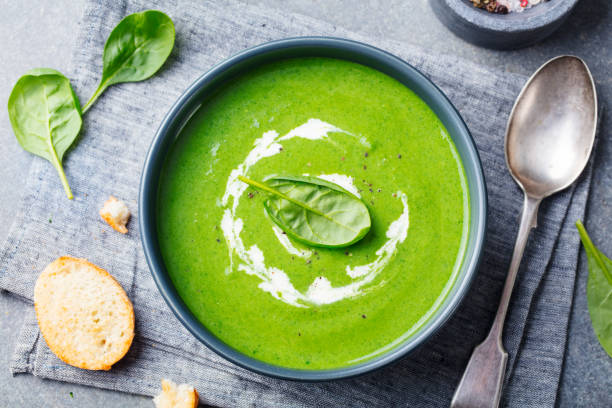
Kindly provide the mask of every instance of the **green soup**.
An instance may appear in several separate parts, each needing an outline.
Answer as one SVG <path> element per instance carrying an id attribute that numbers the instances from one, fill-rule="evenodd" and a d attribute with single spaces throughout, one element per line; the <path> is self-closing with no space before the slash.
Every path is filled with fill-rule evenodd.
<path id="1" fill-rule="evenodd" d="M 469 222 L 467 183 L 459 156 L 443 125 L 423 101 L 399 82 L 375 70 L 355 63 L 327 58 L 298 58 L 272 63 L 238 77 L 202 104 L 183 130 L 167 157 L 160 185 L 158 204 L 158 230 L 162 255 L 176 289 L 194 315 L 221 340 L 242 353 L 265 362 L 290 368 L 321 369 L 344 367 L 381 355 L 415 333 L 438 308 L 453 284 L 464 254 Z M 330 180 L 361 197 L 370 211 L 373 226 L 363 240 L 345 248 L 311 248 L 292 241 L 268 219 L 263 206 L 264 196 L 235 179 L 240 174 L 258 181 L 272 175 L 312 175 Z"/>

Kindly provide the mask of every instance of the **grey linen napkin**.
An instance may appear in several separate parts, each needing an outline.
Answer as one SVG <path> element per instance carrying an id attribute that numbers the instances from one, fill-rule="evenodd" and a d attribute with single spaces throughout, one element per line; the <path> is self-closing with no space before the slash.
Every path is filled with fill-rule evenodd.
<path id="1" fill-rule="evenodd" d="M 101 52 L 110 30 L 124 15 L 153 7 L 165 11 L 175 22 L 177 34 L 176 48 L 160 73 L 145 82 L 111 87 L 85 116 L 81 141 L 67 157 L 65 167 L 75 195 L 74 201 L 67 201 L 53 168 L 43 160 L 34 160 L 20 211 L 0 255 L 0 287 L 31 303 L 35 279 L 47 263 L 64 254 L 86 258 L 110 271 L 120 282 L 134 303 L 136 318 L 136 336 L 129 354 L 108 372 L 91 372 L 65 365 L 51 353 L 39 333 L 33 310 L 26 318 L 12 364 L 13 373 L 31 373 L 37 376 L 150 396 L 158 392 L 162 376 L 195 384 L 204 403 L 221 406 L 447 406 L 473 347 L 484 337 L 494 313 L 512 252 L 522 201 L 521 193 L 506 170 L 503 152 L 503 130 L 512 105 L 526 77 L 488 70 L 453 57 L 430 54 L 409 45 L 360 36 L 322 22 L 297 15 L 230 2 L 214 1 L 90 1 L 86 9 L 74 51 L 72 72 L 68 72 L 79 95 L 86 97 L 94 90 L 101 73 Z M 410 356 L 386 368 L 355 379 L 321 383 L 298 383 L 273 379 L 250 373 L 220 358 L 193 338 L 171 313 L 155 287 L 141 250 L 137 220 L 137 188 L 145 154 L 159 123 L 175 99 L 194 80 L 213 65 L 244 48 L 274 39 L 304 35 L 327 35 L 349 38 L 374 44 L 410 62 L 434 81 L 460 110 L 476 140 L 486 174 L 490 207 L 488 237 L 482 265 L 470 292 L 456 314 L 434 338 Z M 530 238 L 510 308 L 503 340 L 510 354 L 503 404 L 509 406 L 536 407 L 554 406 L 563 359 L 576 270 L 579 242 L 572 223 L 584 215 L 590 180 L 590 167 L 575 186 L 544 202 L 540 210 L 539 225 Z M 98 210 L 110 193 L 125 200 L 133 214 L 126 237 L 113 231 L 99 219 Z"/>

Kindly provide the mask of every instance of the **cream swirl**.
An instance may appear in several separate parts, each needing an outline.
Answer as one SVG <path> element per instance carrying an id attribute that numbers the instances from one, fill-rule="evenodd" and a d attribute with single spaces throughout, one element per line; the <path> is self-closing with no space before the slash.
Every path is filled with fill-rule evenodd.
<path id="1" fill-rule="evenodd" d="M 235 215 L 241 197 L 248 186 L 237 179 L 239 175 L 246 176 L 252 166 L 262 159 L 278 154 L 282 149 L 281 142 L 297 137 L 312 140 L 329 140 L 329 134 L 334 132 L 353 135 L 350 133 L 318 119 L 310 119 L 305 123 L 282 136 L 273 130 L 263 133 L 262 137 L 255 140 L 253 148 L 242 163 L 231 172 L 226 185 L 226 189 L 220 204 L 224 209 L 221 226 L 229 252 L 230 263 L 227 272 L 232 272 L 234 268 L 234 255 L 237 259 L 237 270 L 258 277 L 262 282 L 257 286 L 277 299 L 297 307 L 328 304 L 363 294 L 366 286 L 374 280 L 390 261 L 397 250 L 397 246 L 405 240 L 409 226 L 409 213 L 406 195 L 399 190 L 395 195 L 401 200 L 403 211 L 389 226 L 386 233 L 387 240 L 376 252 L 376 259 L 364 265 L 346 266 L 346 274 L 353 280 L 346 285 L 335 286 L 324 276 L 316 277 L 304 294 L 297 290 L 292 283 L 286 272 L 276 267 L 266 265 L 264 254 L 256 244 L 246 247 L 240 235 L 244 226 L 243 220 Z M 290 254 L 305 258 L 311 257 L 312 251 L 298 249 L 284 233 L 271 223 L 274 232 L 282 247 Z M 359 196 L 352 177 L 340 174 L 319 175 L 317 176 L 337 184 Z M 367 139 L 361 138 L 358 142 L 368 147 Z"/>

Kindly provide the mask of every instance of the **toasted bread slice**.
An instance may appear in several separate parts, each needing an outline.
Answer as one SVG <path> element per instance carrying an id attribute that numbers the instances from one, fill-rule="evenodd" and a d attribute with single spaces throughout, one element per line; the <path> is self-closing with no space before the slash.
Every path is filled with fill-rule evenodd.
<path id="1" fill-rule="evenodd" d="M 112 196 L 110 196 L 99 213 L 102 218 L 114 229 L 122 234 L 126 234 L 128 231 L 126 225 L 131 215 L 125 203 Z"/>
<path id="2" fill-rule="evenodd" d="M 199 400 L 198 394 L 194 387 L 186 384 L 182 384 L 178 385 L 171 381 L 170 380 L 162 379 L 162 392 L 153 399 L 156 408 L 196 408 Z"/>
<path id="3" fill-rule="evenodd" d="M 68 257 L 60 257 L 46 267 L 37 280 L 34 292 L 34 302 L 39 328 L 51 351 L 67 364 L 88 370 L 108 370 L 128 352 L 134 336 L 134 314 L 133 307 L 124 290 L 109 273 L 84 259 Z"/>

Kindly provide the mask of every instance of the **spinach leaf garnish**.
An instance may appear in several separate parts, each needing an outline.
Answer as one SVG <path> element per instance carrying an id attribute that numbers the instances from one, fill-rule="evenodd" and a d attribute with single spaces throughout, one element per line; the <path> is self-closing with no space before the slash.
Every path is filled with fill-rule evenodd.
<path id="1" fill-rule="evenodd" d="M 67 197 L 72 200 L 73 196 L 63 169 L 62 160 L 64 155 L 78 135 L 82 122 L 79 102 L 71 87 L 69 79 L 56 70 L 45 68 L 39 68 L 30 71 L 19 79 L 11 92 L 8 103 L 8 111 L 11 124 L 18 141 L 25 150 L 44 158 L 53 164 L 59 175 Z"/>
<path id="2" fill-rule="evenodd" d="M 269 178 L 262 183 L 238 176 L 240 180 L 269 195 L 264 203 L 264 207 L 271 220 L 292 238 L 307 245 L 319 247 L 345 247 L 351 245 L 364 237 L 372 226 L 368 209 L 361 199 L 334 183 L 311 176 L 281 176 Z"/>
<path id="3" fill-rule="evenodd" d="M 106 42 L 103 55 L 103 74 L 98 87 L 90 99 L 83 108 L 83 112 L 87 111 L 99 96 L 108 86 L 119 83 L 141 81 L 150 77 L 161 68 L 172 50 L 175 37 L 175 29 L 172 20 L 165 14 L 156 10 L 149 10 L 132 14 L 126 17 L 114 28 Z"/>
<path id="4" fill-rule="evenodd" d="M 587 286 L 587 300 L 589 312 L 594 331 L 600 343 L 609 356 L 612 357 L 612 261 L 595 247 L 581 221 L 577 221 L 576 225 L 578 229 L 583 245 L 586 251 L 589 268 L 589 272 Z"/>

